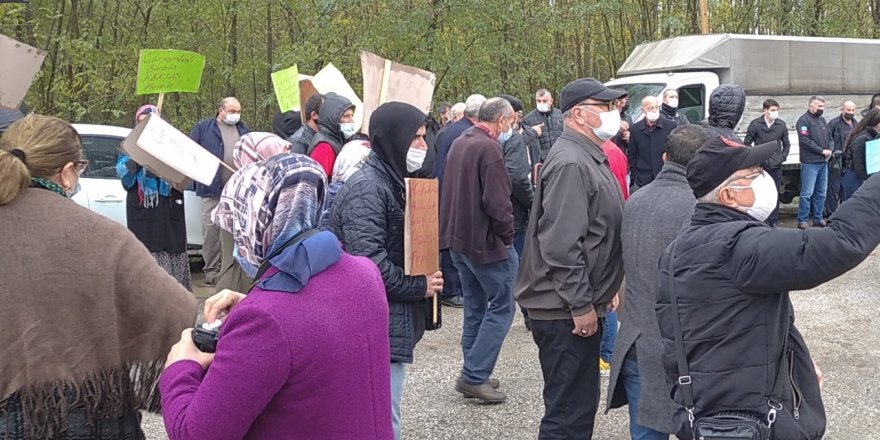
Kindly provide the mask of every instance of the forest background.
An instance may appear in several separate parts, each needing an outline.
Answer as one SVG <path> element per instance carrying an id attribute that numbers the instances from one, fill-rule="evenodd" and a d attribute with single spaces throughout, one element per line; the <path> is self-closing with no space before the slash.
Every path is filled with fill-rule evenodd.
<path id="1" fill-rule="evenodd" d="M 155 102 L 156 96 L 135 95 L 138 52 L 142 49 L 186 49 L 205 55 L 207 62 L 199 94 L 169 94 L 165 101 L 165 116 L 185 132 L 198 120 L 214 113 L 221 96 L 238 96 L 244 108 L 243 120 L 253 128 L 268 131 L 277 106 L 269 74 L 297 63 L 300 73 L 314 74 L 330 61 L 339 68 L 359 94 L 362 86 L 359 52 L 364 49 L 401 63 L 429 70 L 438 76 L 434 102 L 456 102 L 475 92 L 489 96 L 504 92 L 520 97 L 530 110 L 535 89 L 545 87 L 557 92 L 571 79 L 588 76 L 608 81 L 637 44 L 667 37 L 699 33 L 699 0 L 210 0 L 33 0 L 25 4 L 0 4 L 0 33 L 48 51 L 47 58 L 25 101 L 34 112 L 55 115 L 74 122 L 131 126 L 134 110 L 142 103 Z M 880 0 L 708 0 L 710 33 L 728 33 L 871 38 L 880 38 Z M 816 68 L 822 68 L 822 60 L 816 60 Z"/>

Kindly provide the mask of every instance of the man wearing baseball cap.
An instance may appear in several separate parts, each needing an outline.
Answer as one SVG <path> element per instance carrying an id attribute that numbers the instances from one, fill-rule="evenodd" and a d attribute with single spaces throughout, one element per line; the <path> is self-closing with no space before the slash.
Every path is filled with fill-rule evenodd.
<path id="1" fill-rule="evenodd" d="M 592 77 L 574 80 L 563 88 L 559 99 L 564 120 L 563 132 L 551 148 L 537 179 L 520 270 L 515 289 L 516 299 L 528 312 L 544 378 L 543 394 L 545 409 L 539 432 L 539 439 L 579 439 L 591 437 L 598 403 L 600 382 L 598 365 L 602 328 L 601 320 L 622 283 L 623 273 L 620 234 L 623 205 L 621 192 L 600 145 L 619 133 L 620 115 L 613 103 L 626 92 L 609 89 Z"/>
<path id="2" fill-rule="evenodd" d="M 682 406 L 676 417 L 679 438 L 692 438 L 688 412 L 697 419 L 723 411 L 746 412 L 767 424 L 772 420 L 773 439 L 821 439 L 827 423 L 820 393 L 821 374 L 811 359 L 806 343 L 794 324 L 794 314 L 788 291 L 808 290 L 837 277 L 861 263 L 880 242 L 880 178 L 870 178 L 851 200 L 841 205 L 824 229 L 771 228 L 763 223 L 776 206 L 778 192 L 772 177 L 760 167 L 779 147 L 774 141 L 750 148 L 723 137 L 714 137 L 702 146 L 687 167 L 688 182 L 697 200 L 695 214 L 660 258 L 661 283 L 655 307 L 663 343 L 663 356 L 668 385 L 675 401 Z M 681 343 L 676 341 L 676 321 L 680 322 Z M 679 372 L 679 363 L 686 363 L 688 372 Z"/>

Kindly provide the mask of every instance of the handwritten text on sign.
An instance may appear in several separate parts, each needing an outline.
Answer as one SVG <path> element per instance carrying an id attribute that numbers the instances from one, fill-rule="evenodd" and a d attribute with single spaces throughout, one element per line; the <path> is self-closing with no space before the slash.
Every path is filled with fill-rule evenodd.
<path id="1" fill-rule="evenodd" d="M 285 112 L 294 110 L 298 111 L 300 108 L 300 94 L 298 69 L 296 65 L 292 67 L 272 73 L 271 76 L 275 93 L 279 106 L 281 112 Z"/>
<path id="2" fill-rule="evenodd" d="M 137 141 L 137 146 L 144 150 L 159 161 L 194 180 L 206 185 L 211 185 L 220 165 L 219 159 L 162 119 L 150 114 L 150 118 Z"/>
<path id="3" fill-rule="evenodd" d="M 438 181 L 434 179 L 406 179 L 405 238 L 405 272 L 409 275 L 417 275 L 432 274 L 439 269 L 439 234 Z"/>
<path id="4" fill-rule="evenodd" d="M 11 109 L 17 109 L 27 93 L 36 75 L 39 71 L 46 54 L 44 51 L 25 44 L 3 35 L 0 35 L 0 72 L 0 107 Z"/>
<path id="5" fill-rule="evenodd" d="M 139 59 L 137 83 L 137 95 L 171 92 L 198 92 L 205 63 L 205 57 L 197 53 L 179 50 L 141 50 Z"/>

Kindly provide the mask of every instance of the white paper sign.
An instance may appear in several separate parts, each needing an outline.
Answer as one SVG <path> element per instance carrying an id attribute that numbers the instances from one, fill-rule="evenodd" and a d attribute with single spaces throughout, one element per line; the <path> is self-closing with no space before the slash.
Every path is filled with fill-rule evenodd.
<path id="1" fill-rule="evenodd" d="M 11 109 L 18 109 L 29 89 L 44 60 L 46 52 L 17 41 L 4 35 L 0 35 L 0 107 Z"/>
<path id="2" fill-rule="evenodd" d="M 180 173 L 196 181 L 209 186 L 214 181 L 221 160 L 156 115 L 151 113 L 148 120 L 136 142 L 137 146 L 156 159 Z"/>
<path id="3" fill-rule="evenodd" d="M 328 63 L 325 67 L 309 80 L 318 93 L 325 94 L 331 92 L 338 94 L 348 99 L 355 106 L 355 110 L 353 120 L 356 129 L 360 129 L 363 122 L 364 114 L 364 107 L 363 102 L 347 81 L 344 76 L 332 63 Z M 301 89 L 301 100 L 302 98 L 302 87 Z"/>

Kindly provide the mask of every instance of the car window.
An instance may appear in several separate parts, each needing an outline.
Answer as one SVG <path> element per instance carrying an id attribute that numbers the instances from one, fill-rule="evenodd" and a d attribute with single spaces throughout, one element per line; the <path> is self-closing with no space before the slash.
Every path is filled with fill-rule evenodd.
<path id="1" fill-rule="evenodd" d="M 685 115 L 691 123 L 700 123 L 705 117 L 704 105 L 705 95 L 705 87 L 702 85 L 692 85 L 690 86 L 682 87 L 678 89 L 679 97 L 679 112 Z"/>
<path id="2" fill-rule="evenodd" d="M 93 178 L 117 178 L 115 166 L 119 156 L 119 149 L 122 138 L 107 136 L 83 135 L 82 139 L 84 151 L 87 160 L 89 160 L 89 165 L 84 174 L 84 177 Z"/>
<path id="3" fill-rule="evenodd" d="M 644 97 L 649 96 L 656 96 L 663 90 L 666 85 L 661 83 L 656 84 L 650 83 L 645 84 L 624 84 L 609 86 L 615 89 L 623 89 L 627 91 L 629 100 L 628 108 L 626 115 L 633 121 L 638 120 L 642 112 L 641 109 L 641 102 Z"/>

